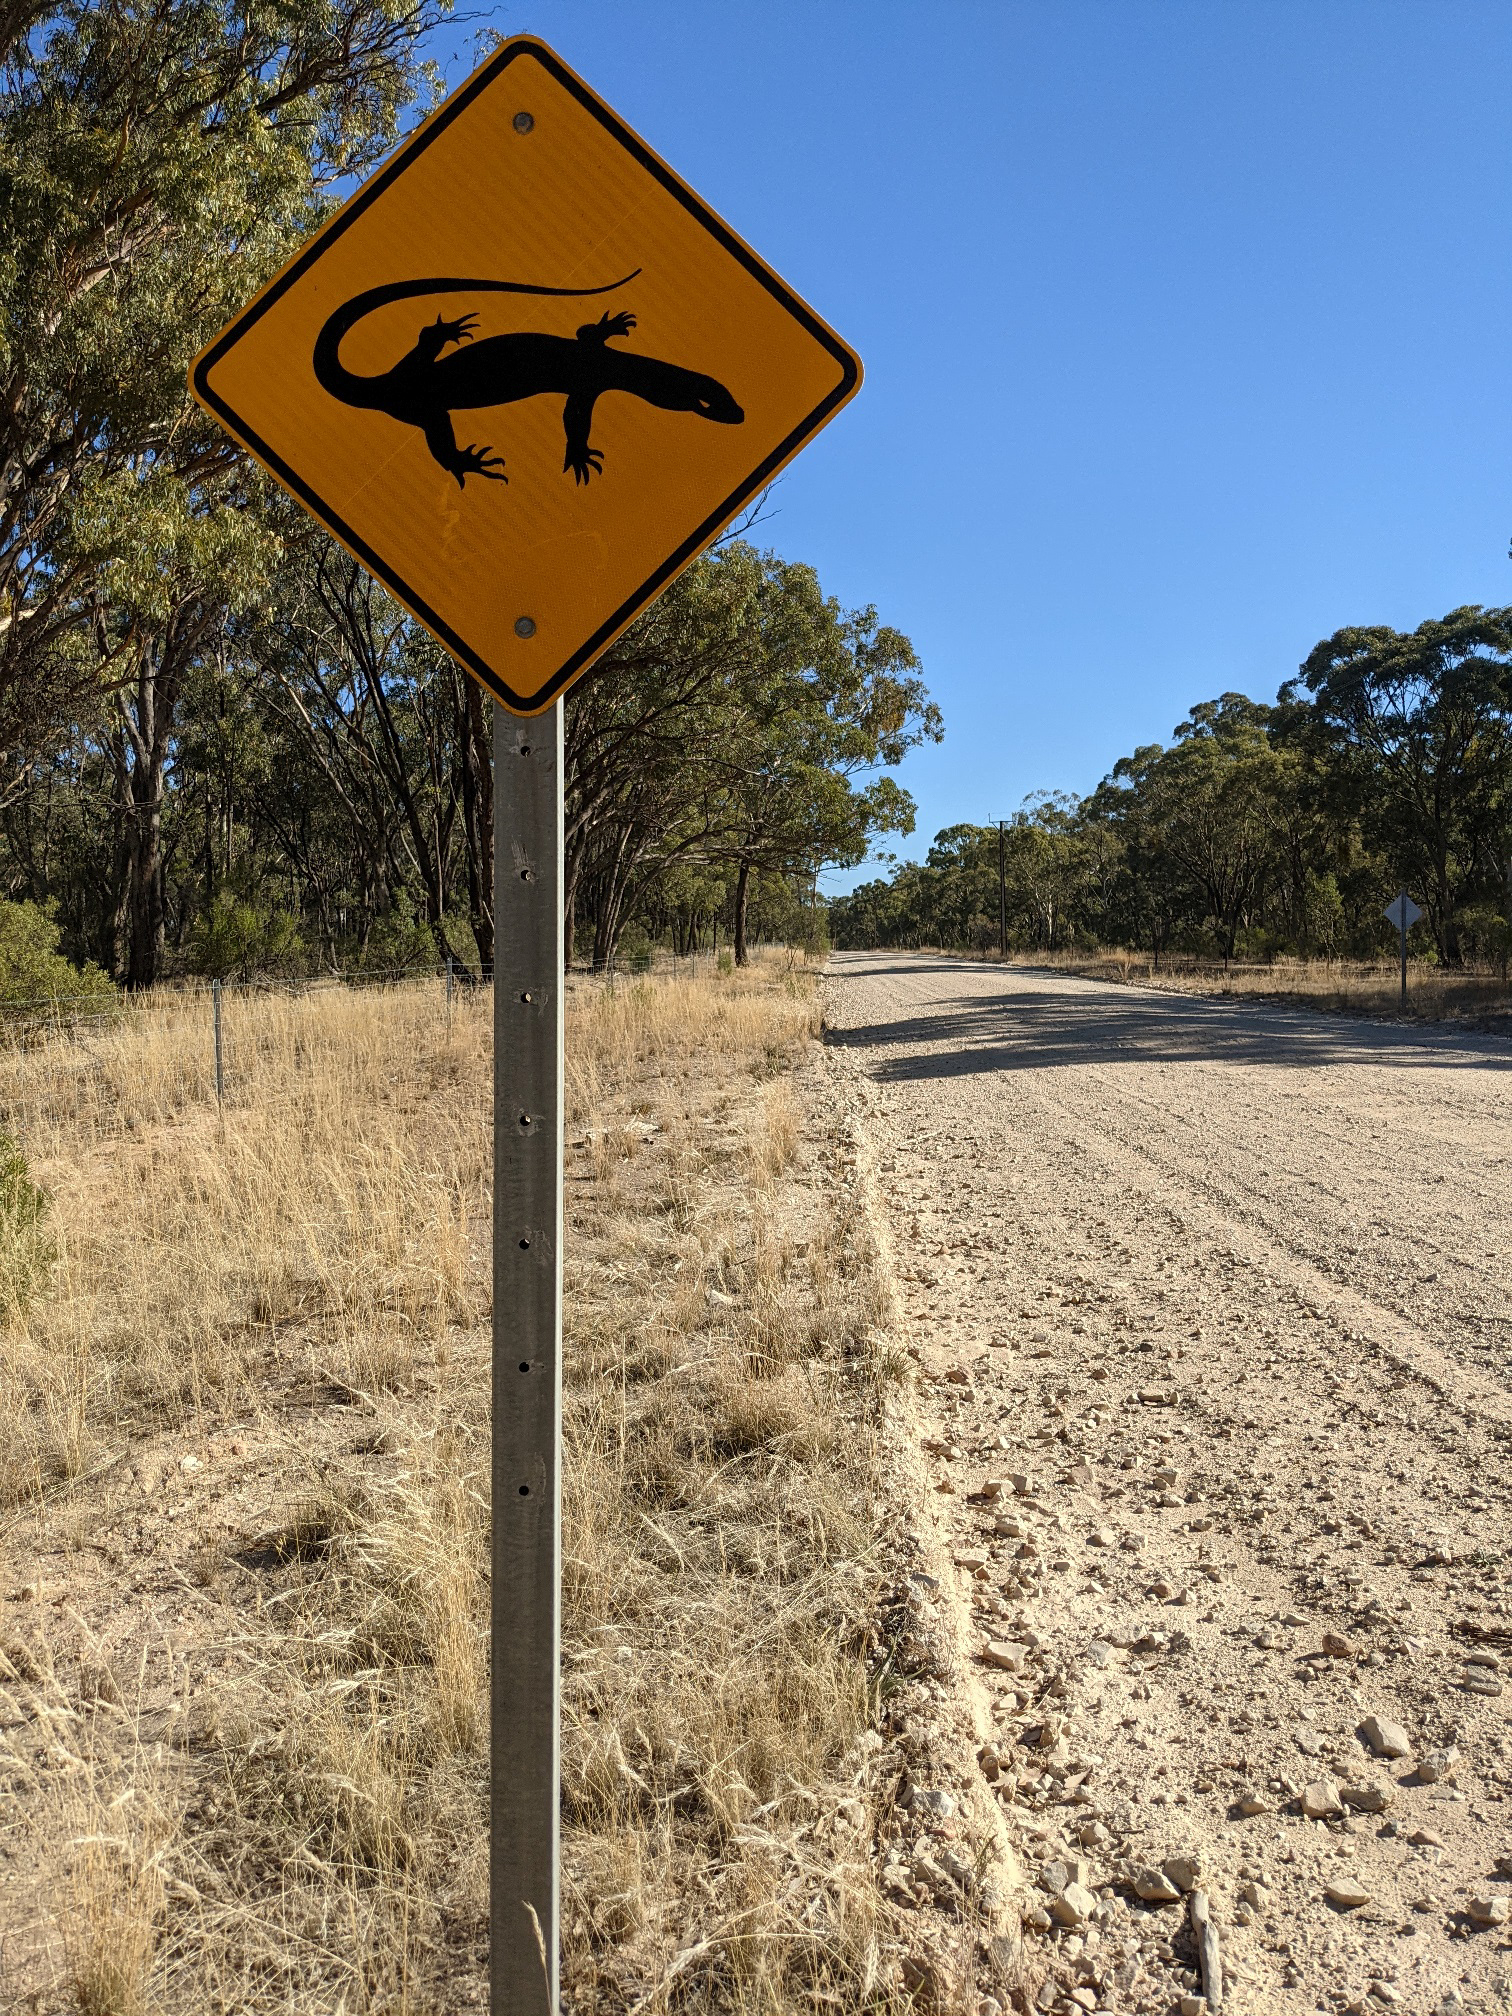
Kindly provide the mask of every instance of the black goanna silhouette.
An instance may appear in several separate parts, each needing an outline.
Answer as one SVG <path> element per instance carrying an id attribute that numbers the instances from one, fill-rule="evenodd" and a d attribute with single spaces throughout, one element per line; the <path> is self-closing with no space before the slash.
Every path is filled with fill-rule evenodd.
<path id="1" fill-rule="evenodd" d="M 473 343 L 474 314 L 450 321 L 440 317 L 420 331 L 413 348 L 387 371 L 370 377 L 353 373 L 339 362 L 340 343 L 358 321 L 386 304 L 427 295 L 492 292 L 540 296 L 587 296 L 612 292 L 637 277 L 639 269 L 619 281 L 597 288 L 560 288 L 497 280 L 441 277 L 391 283 L 365 291 L 334 311 L 321 329 L 313 351 L 313 372 L 325 391 L 350 406 L 379 411 L 422 430 L 432 457 L 464 487 L 468 474 L 506 482 L 503 459 L 486 446 L 458 447 L 451 418 L 454 412 L 502 405 L 543 394 L 564 394 L 565 468 L 580 485 L 603 468 L 603 454 L 589 444 L 595 401 L 606 392 L 621 390 L 664 410 L 694 413 L 721 424 L 741 424 L 745 414 L 727 389 L 715 378 L 662 360 L 611 350 L 610 340 L 629 336 L 635 317 L 622 312 L 578 328 L 575 338 L 532 332 L 505 333 Z"/>

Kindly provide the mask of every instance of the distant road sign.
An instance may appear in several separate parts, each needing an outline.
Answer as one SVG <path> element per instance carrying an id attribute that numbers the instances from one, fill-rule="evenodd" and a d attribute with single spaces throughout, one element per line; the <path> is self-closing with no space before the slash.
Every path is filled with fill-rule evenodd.
<path id="1" fill-rule="evenodd" d="M 1385 908 L 1383 915 L 1390 924 L 1401 933 L 1407 930 L 1423 915 L 1422 911 L 1404 891 Z"/>
<path id="2" fill-rule="evenodd" d="M 512 712 L 542 712 L 853 395 L 862 379 L 858 356 L 546 46 L 522 36 L 505 44 L 200 355 L 191 374 L 196 397 Z"/>

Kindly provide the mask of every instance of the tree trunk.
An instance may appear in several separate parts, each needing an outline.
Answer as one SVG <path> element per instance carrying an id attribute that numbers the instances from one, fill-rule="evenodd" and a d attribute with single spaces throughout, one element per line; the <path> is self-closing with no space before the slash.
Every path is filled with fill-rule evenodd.
<path id="1" fill-rule="evenodd" d="M 596 868 L 593 886 L 596 897 L 592 962 L 594 972 L 608 972 L 611 967 L 623 925 L 628 873 L 627 857 L 630 853 L 632 837 L 629 827 L 622 827 L 612 854 L 601 869 Z"/>
<path id="2" fill-rule="evenodd" d="M 166 774 L 176 696 L 176 679 L 166 673 L 153 646 L 143 653 L 124 714 L 124 731 L 117 757 L 122 786 L 119 798 L 121 855 L 124 870 L 119 935 L 118 973 L 130 989 L 152 987 L 160 976 L 164 946 L 164 911 L 162 829 Z"/>
<path id="3" fill-rule="evenodd" d="M 576 926 L 579 888 L 587 844 L 585 829 L 580 828 L 567 839 L 564 851 L 563 893 L 564 907 L 564 968 L 569 971 L 574 967 Z"/>
<path id="4" fill-rule="evenodd" d="M 614 877 L 602 895 L 595 920 L 592 962 L 594 972 L 602 974 L 611 970 L 621 928 L 621 893 L 618 878 Z"/>
<path id="5" fill-rule="evenodd" d="M 744 967 L 748 964 L 747 927 L 750 863 L 743 861 L 739 865 L 734 906 L 734 959 L 737 967 Z"/>
<path id="6" fill-rule="evenodd" d="M 464 677 L 466 708 L 463 759 L 464 828 L 467 852 L 470 919 L 482 971 L 491 972 L 494 958 L 493 883 L 493 797 L 491 752 L 482 690 L 472 678 Z"/>

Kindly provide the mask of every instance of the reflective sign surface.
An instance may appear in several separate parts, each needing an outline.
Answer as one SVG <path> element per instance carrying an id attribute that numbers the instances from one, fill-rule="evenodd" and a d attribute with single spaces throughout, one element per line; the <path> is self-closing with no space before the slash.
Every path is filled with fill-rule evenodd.
<path id="1" fill-rule="evenodd" d="M 856 355 L 543 44 L 524 37 L 503 45 L 197 360 L 191 379 L 198 399 L 502 701 L 520 714 L 543 710 L 737 513 L 859 387 Z"/>

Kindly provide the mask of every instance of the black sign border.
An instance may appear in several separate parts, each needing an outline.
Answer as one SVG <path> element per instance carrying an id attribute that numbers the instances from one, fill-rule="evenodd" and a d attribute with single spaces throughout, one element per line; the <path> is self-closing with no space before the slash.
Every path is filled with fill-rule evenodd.
<path id="1" fill-rule="evenodd" d="M 860 361 L 776 275 L 605 105 L 544 44 L 530 36 L 510 40 L 428 121 L 196 361 L 190 379 L 196 397 L 512 712 L 527 716 L 543 713 L 683 567 L 690 562 L 855 391 L 861 379 Z M 520 695 L 307 484 L 210 385 L 210 373 L 250 329 L 312 267 L 338 238 L 512 62 L 532 55 L 564 89 L 776 299 L 841 366 L 839 383 L 752 472 L 528 699 Z"/>

